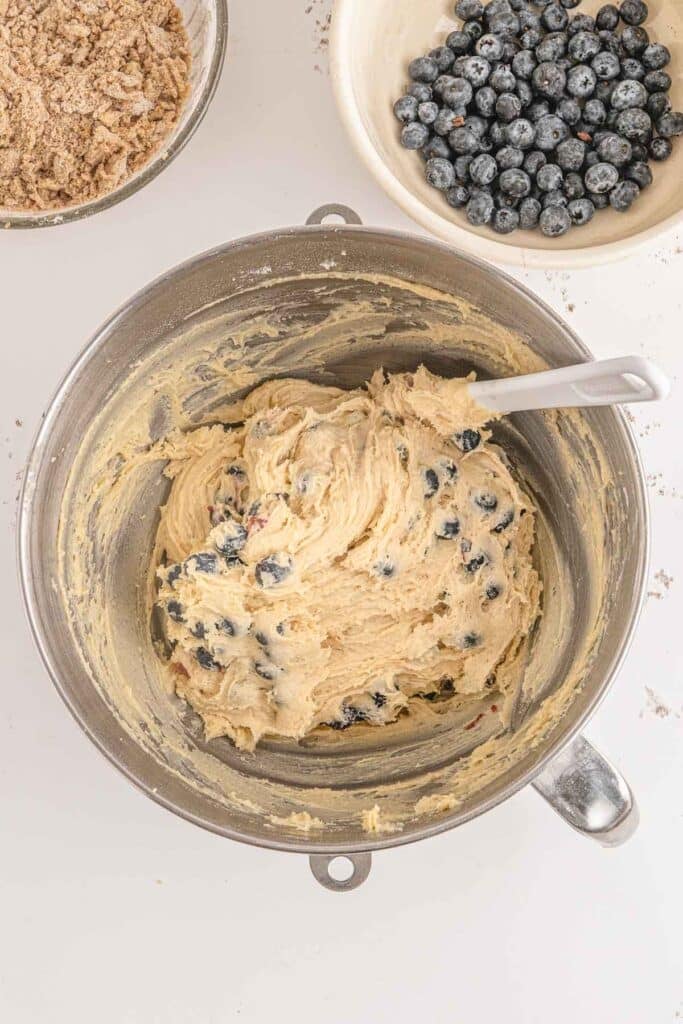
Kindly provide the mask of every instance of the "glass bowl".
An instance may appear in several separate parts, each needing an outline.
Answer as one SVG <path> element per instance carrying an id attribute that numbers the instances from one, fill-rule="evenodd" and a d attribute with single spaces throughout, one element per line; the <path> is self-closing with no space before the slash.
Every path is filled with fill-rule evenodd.
<path id="1" fill-rule="evenodd" d="M 188 35 L 192 60 L 190 79 L 190 94 L 176 125 L 166 142 L 145 165 L 116 189 L 89 201 L 64 207 L 40 211 L 19 211 L 0 208 L 0 225 L 4 228 L 26 228 L 47 227 L 79 220 L 105 210 L 126 199 L 153 180 L 178 154 L 189 140 L 203 118 L 217 86 L 224 60 L 228 31 L 227 0 L 176 0 Z"/>

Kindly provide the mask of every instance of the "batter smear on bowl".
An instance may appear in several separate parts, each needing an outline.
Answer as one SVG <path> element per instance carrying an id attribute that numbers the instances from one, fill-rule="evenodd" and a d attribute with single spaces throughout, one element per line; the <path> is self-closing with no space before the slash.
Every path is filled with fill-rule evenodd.
<path id="1" fill-rule="evenodd" d="M 493 416 L 470 399 L 466 379 L 442 379 L 421 368 L 413 374 L 386 375 L 379 370 L 365 388 L 347 391 L 293 379 L 265 382 L 242 402 L 242 422 L 233 426 L 214 425 L 168 436 L 159 446 L 174 484 L 161 518 L 153 567 L 158 585 L 157 605 L 171 652 L 169 667 L 176 691 L 201 715 L 208 738 L 229 735 L 239 747 L 250 749 L 264 736 L 302 738 L 321 725 L 340 730 L 360 722 L 380 726 L 393 721 L 414 702 L 508 692 L 507 670 L 539 614 L 540 581 L 532 563 L 534 511 L 484 426 Z"/>

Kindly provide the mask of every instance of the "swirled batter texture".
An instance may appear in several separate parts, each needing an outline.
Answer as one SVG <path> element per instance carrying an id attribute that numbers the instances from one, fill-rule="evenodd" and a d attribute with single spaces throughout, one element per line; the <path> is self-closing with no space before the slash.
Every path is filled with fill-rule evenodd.
<path id="1" fill-rule="evenodd" d="M 538 616 L 540 584 L 532 564 L 533 510 L 483 426 L 492 416 L 469 398 L 466 379 L 440 379 L 421 367 L 415 374 L 375 375 L 365 388 L 349 392 L 290 379 L 265 383 L 244 399 L 241 424 L 203 427 L 167 438 L 160 445 L 173 486 L 160 523 L 157 548 L 158 605 L 169 645 L 175 689 L 202 717 L 208 738 L 225 735 L 249 750 L 264 736 L 302 738 L 321 725 L 341 729 L 359 723 L 380 726 L 394 720 L 417 700 L 446 700 L 455 695 L 480 695 L 494 687 L 506 690 L 505 668 Z"/>

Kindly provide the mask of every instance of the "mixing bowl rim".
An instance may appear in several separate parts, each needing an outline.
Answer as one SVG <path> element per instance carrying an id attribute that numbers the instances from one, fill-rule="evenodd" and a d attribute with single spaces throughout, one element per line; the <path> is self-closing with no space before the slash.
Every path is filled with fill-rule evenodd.
<path id="1" fill-rule="evenodd" d="M 246 236 L 204 251 L 163 272 L 127 300 L 95 331 L 68 369 L 52 397 L 37 429 L 28 455 L 19 498 L 17 537 L 17 555 L 22 599 L 32 637 L 55 688 L 82 730 L 99 750 L 132 784 L 161 806 L 192 823 L 223 837 L 258 847 L 299 853 L 346 854 L 390 848 L 429 838 L 471 820 L 508 799 L 532 781 L 577 736 L 603 700 L 628 654 L 643 607 L 650 552 L 650 517 L 644 470 L 633 430 L 624 412 L 617 406 L 611 407 L 620 425 L 631 457 L 643 524 L 640 540 L 639 562 L 631 617 L 604 679 L 575 723 L 516 779 L 464 813 L 456 810 L 407 834 L 393 833 L 376 838 L 336 844 L 329 841 L 304 841 L 288 837 L 273 838 L 242 833 L 208 821 L 157 792 L 125 765 L 115 750 L 100 739 L 73 702 L 53 660 L 48 643 L 40 628 L 36 584 L 42 577 L 34 571 L 31 542 L 36 515 L 35 496 L 37 480 L 42 469 L 43 450 L 80 373 L 105 346 L 118 320 L 139 308 L 154 290 L 206 263 L 230 253 L 305 234 L 366 235 L 441 251 L 442 256 L 459 258 L 492 278 L 497 278 L 524 299 L 535 304 L 567 333 L 579 352 L 589 360 L 594 357 L 588 348 L 550 306 L 519 282 L 496 267 L 441 242 L 402 231 L 359 225 L 326 225 L 293 226 Z M 145 758 L 154 756 L 143 750 Z"/>
<path id="2" fill-rule="evenodd" d="M 654 239 L 683 219 L 683 208 L 652 225 L 625 238 L 580 249 L 559 248 L 547 249 L 505 243 L 471 231 L 435 212 L 400 181 L 381 157 L 365 129 L 354 89 L 350 62 L 344 58 L 352 9 L 358 0 L 336 0 L 330 31 L 330 59 L 331 81 L 339 115 L 356 152 L 385 193 L 417 223 L 450 244 L 473 252 L 477 257 L 514 266 L 533 267 L 543 269 L 572 269 L 602 265 L 625 258 L 646 243 Z"/>
<path id="3" fill-rule="evenodd" d="M 228 0 L 214 0 L 216 15 L 216 37 L 206 80 L 195 107 L 182 129 L 168 146 L 162 146 L 155 152 L 139 174 L 112 191 L 85 203 L 38 212 L 30 211 L 12 211 L 0 206 L 0 226 L 12 230 L 22 230 L 57 226 L 82 220 L 111 208 L 130 197 L 150 183 L 173 162 L 193 136 L 207 112 L 218 85 L 226 55 L 229 26 L 228 15 Z"/>

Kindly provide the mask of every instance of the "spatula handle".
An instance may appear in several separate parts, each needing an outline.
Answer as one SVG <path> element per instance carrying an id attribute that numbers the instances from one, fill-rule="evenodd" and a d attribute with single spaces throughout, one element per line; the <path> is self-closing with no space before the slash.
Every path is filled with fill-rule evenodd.
<path id="1" fill-rule="evenodd" d="M 534 374 L 496 380 L 475 382 L 469 385 L 470 393 L 478 404 L 493 411 L 504 413 L 549 408 L 599 406 L 656 400 L 666 397 L 670 388 L 669 381 L 659 368 L 643 357 L 630 356 L 584 363 Z"/>

